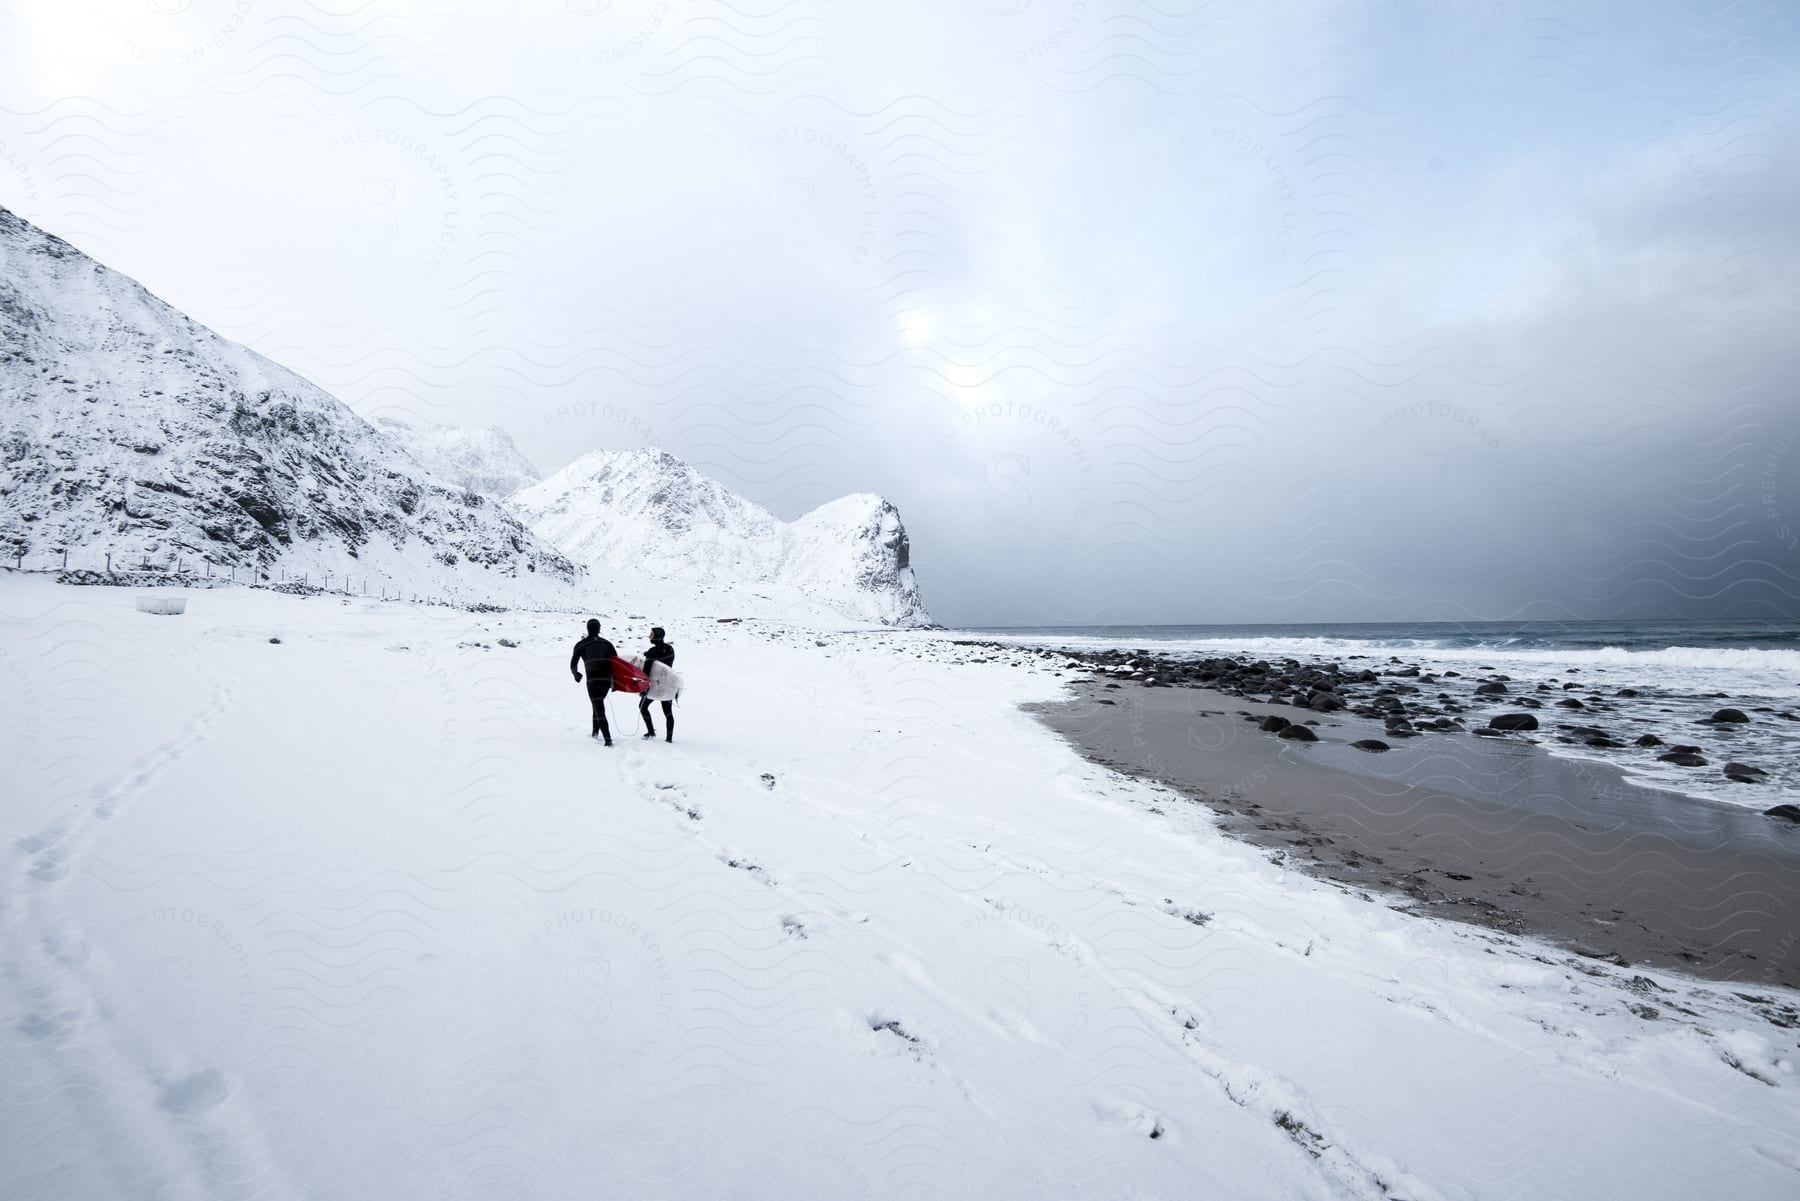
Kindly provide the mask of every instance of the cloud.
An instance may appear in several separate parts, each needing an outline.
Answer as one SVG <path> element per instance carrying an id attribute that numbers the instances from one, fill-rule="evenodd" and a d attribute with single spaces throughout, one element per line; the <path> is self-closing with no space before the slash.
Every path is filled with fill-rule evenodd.
<path id="1" fill-rule="evenodd" d="M 1035 0 L 918 7 L 732 6 L 664 0 L 267 11 L 230 0 L 147 0 L 141 8 L 78 3 L 6 13 L 0 176 L 17 208 L 229 334 L 310 375 L 364 413 L 505 426 L 545 469 L 595 447 L 664 445 L 789 518 L 844 491 L 880 490 L 902 507 L 933 611 L 951 621 L 1329 619 L 1788 610 L 1800 506 L 1794 367 L 1796 163 L 1792 35 L 1771 12 L 1712 19 L 1662 4 L 1614 17 L 1364 5 L 1159 7 Z"/>

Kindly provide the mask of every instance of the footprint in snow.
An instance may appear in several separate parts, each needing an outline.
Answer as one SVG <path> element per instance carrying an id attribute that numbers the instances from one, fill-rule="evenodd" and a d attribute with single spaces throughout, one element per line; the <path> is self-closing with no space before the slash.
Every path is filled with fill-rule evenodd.
<path id="1" fill-rule="evenodd" d="M 907 1030 L 899 1020 L 877 1013 L 869 1017 L 869 1025 L 872 1032 L 889 1034 L 903 1041 L 914 1059 L 923 1059 L 924 1045 L 919 1036 Z"/>
<path id="2" fill-rule="evenodd" d="M 1094 1103 L 1095 1110 L 1101 1118 L 1120 1124 L 1133 1131 L 1151 1139 L 1161 1139 L 1167 1134 L 1166 1128 L 1155 1113 L 1142 1105 L 1116 1097 L 1107 1096 L 1099 1099 Z"/>
<path id="3" fill-rule="evenodd" d="M 209 1068 L 201 1070 L 163 1087 L 160 1105 L 171 1112 L 183 1114 L 204 1112 L 213 1108 L 229 1096 L 230 1092 L 223 1073 L 216 1069 Z"/>
<path id="4" fill-rule="evenodd" d="M 29 874 L 35 879 L 46 882 L 54 882 L 65 878 L 69 872 L 68 856 L 65 850 L 58 848 L 53 848 L 40 856 L 34 861 Z"/>
<path id="5" fill-rule="evenodd" d="M 722 854 L 718 857 L 729 867 L 747 872 L 766 886 L 774 886 L 774 881 L 766 870 L 746 857 L 732 854 Z"/>
<path id="6" fill-rule="evenodd" d="M 17 1024 L 17 1030 L 35 1041 L 58 1043 L 65 1041 L 78 1029 L 80 1022 L 80 1013 L 70 1008 L 52 1013 L 36 1012 L 29 1014 Z"/>

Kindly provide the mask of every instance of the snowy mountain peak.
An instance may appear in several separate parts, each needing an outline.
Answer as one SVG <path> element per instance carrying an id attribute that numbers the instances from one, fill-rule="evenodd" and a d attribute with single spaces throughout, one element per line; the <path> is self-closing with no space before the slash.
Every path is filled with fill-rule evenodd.
<path id="1" fill-rule="evenodd" d="M 505 430 L 497 426 L 474 429 L 384 416 L 374 419 L 375 426 L 401 444 L 420 464 L 440 480 L 498 501 L 543 479 L 541 475 L 525 457 Z"/>
<path id="2" fill-rule="evenodd" d="M 309 381 L 208 330 L 143 287 L 0 208 L 0 543 L 11 553 L 43 559 L 67 547 L 72 564 L 98 564 L 109 554 L 156 564 L 205 561 L 265 573 L 355 575 L 366 582 L 429 594 L 520 600 L 564 595 L 579 573 L 571 562 L 539 541 L 500 506 L 421 467 L 401 446 Z"/>
<path id="3" fill-rule="evenodd" d="M 884 626 L 930 624 L 909 564 L 909 543 L 897 510 L 880 496 L 861 494 L 841 498 L 787 523 L 728 489 L 665 450 L 589 451 L 541 483 L 516 493 L 509 502 L 538 535 L 624 589 L 666 605 L 769 616 L 825 615 Z"/>

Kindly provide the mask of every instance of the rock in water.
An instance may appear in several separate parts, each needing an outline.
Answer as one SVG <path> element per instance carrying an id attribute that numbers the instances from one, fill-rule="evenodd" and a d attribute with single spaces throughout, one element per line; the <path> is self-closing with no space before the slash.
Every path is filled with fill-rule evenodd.
<path id="1" fill-rule="evenodd" d="M 1645 733 L 1636 740 L 1636 745 L 1640 747 L 1654 747 L 1662 745 L 1662 741 L 1657 735 Z"/>
<path id="2" fill-rule="evenodd" d="M 1506 685 L 1498 682 L 1488 682 L 1480 685 L 1474 690 L 1477 695 L 1502 695 L 1508 692 Z"/>
<path id="3" fill-rule="evenodd" d="M 1373 753 L 1385 752 L 1391 749 L 1389 744 L 1377 739 L 1362 739 L 1351 743 L 1355 748 Z"/>
<path id="4" fill-rule="evenodd" d="M 1533 731 L 1539 728 L 1538 720 L 1534 715 L 1527 713 L 1510 713 L 1496 716 L 1489 721 L 1489 728 L 1501 731 Z"/>
<path id="5" fill-rule="evenodd" d="M 1299 724 L 1291 724 L 1279 731 L 1278 738 L 1302 742 L 1317 742 L 1317 736 L 1309 727 Z"/>
<path id="6" fill-rule="evenodd" d="M 1699 767 L 1707 765 L 1707 760 L 1699 754 L 1688 752 L 1670 752 L 1658 756 L 1658 761 L 1686 767 Z"/>
<path id="7" fill-rule="evenodd" d="M 1709 723 L 1720 724 L 1737 724 L 1750 722 L 1750 718 L 1743 711 L 1733 708 L 1721 708 L 1713 713 L 1710 718 L 1706 719 Z"/>
<path id="8" fill-rule="evenodd" d="M 1785 819 L 1791 822 L 1800 823 L 1800 805 L 1785 803 L 1764 811 L 1765 815 Z"/>
<path id="9" fill-rule="evenodd" d="M 1278 733 L 1294 724 L 1287 718 L 1271 714 L 1263 718 L 1260 723 L 1260 729 L 1266 732 Z"/>
<path id="10" fill-rule="evenodd" d="M 1734 761 L 1726 763 L 1722 770 L 1727 777 L 1735 782 L 1748 783 L 1764 783 L 1767 778 L 1767 772 L 1753 766 Z"/>

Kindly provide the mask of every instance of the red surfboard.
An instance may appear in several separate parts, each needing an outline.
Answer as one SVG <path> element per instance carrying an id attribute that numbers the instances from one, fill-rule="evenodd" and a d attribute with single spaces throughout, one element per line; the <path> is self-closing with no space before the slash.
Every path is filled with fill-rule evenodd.
<path id="1" fill-rule="evenodd" d="M 612 661 L 612 687 L 615 691 L 627 693 L 642 693 L 649 688 L 649 679 L 644 672 L 626 660 L 615 656 Z"/>

